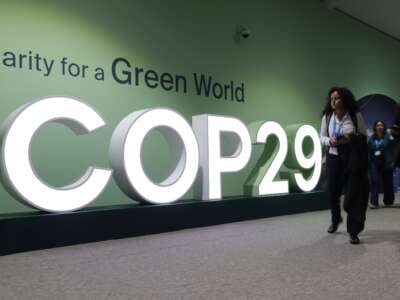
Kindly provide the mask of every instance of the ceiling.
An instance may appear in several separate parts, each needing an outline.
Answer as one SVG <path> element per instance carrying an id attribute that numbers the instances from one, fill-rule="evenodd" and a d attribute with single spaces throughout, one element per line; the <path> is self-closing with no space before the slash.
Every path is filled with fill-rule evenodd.
<path id="1" fill-rule="evenodd" d="M 328 8 L 335 9 L 344 13 L 368 25 L 373 27 L 382 32 L 395 38 L 395 39 L 400 40 L 400 0 L 321 0 L 326 4 Z"/>

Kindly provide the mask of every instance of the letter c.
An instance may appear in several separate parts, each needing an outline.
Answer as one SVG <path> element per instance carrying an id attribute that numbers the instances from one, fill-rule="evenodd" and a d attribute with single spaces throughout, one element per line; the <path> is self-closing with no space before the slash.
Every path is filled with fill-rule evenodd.
<path id="1" fill-rule="evenodd" d="M 71 98 L 61 97 L 53 97 L 39 100 L 23 106 L 12 113 L 3 125 L 1 145 L 1 174 L 3 183 L 10 193 L 23 203 L 38 209 L 53 212 L 62 212 L 80 209 L 95 200 L 107 184 L 112 172 L 110 169 L 104 169 L 89 167 L 82 177 L 70 185 L 59 188 L 51 187 L 45 183 L 36 175 L 31 163 L 30 150 L 31 141 L 37 130 L 47 122 L 56 122 L 64 124 L 77 134 L 82 134 L 91 132 L 105 124 L 104 120 L 93 108 L 82 102 Z"/>

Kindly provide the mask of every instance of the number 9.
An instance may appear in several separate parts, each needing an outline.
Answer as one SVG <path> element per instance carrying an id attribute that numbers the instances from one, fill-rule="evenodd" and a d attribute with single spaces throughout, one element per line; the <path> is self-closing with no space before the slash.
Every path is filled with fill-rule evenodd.
<path id="1" fill-rule="evenodd" d="M 289 139 L 289 152 L 285 165 L 289 168 L 300 170 L 298 172 L 294 172 L 294 181 L 298 189 L 305 192 L 313 190 L 317 185 L 320 179 L 322 164 L 322 152 L 318 133 L 311 125 L 292 125 L 287 128 Z M 310 138 L 312 143 L 312 153 L 306 155 L 303 146 L 306 138 Z M 303 173 L 308 173 L 312 169 L 311 176 L 310 174 L 306 179 Z"/>

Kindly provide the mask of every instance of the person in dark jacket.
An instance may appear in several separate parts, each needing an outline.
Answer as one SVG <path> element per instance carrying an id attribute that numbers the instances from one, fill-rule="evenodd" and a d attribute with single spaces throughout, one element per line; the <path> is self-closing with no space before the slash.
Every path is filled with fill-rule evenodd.
<path id="1" fill-rule="evenodd" d="M 390 205 L 394 203 L 393 180 L 393 160 L 389 148 L 394 139 L 391 134 L 387 132 L 385 123 L 378 119 L 373 126 L 373 134 L 368 142 L 369 154 L 369 170 L 371 182 L 371 189 L 370 208 L 373 209 L 378 208 L 379 204 L 378 200 L 380 188 L 380 182 L 383 183 L 384 196 L 383 201 L 385 205 Z"/>
<path id="2" fill-rule="evenodd" d="M 392 154 L 394 161 L 394 166 L 396 167 L 400 167 L 400 103 L 397 107 L 395 115 L 395 119 L 393 125 L 391 129 L 391 133 L 394 138 L 394 144 L 392 148 Z"/>

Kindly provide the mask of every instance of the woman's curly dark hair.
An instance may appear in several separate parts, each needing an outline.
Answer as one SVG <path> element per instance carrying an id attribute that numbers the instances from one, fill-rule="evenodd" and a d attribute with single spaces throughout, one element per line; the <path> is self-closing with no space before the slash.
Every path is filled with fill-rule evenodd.
<path id="1" fill-rule="evenodd" d="M 331 106 L 331 96 L 335 91 L 340 95 L 343 105 L 344 111 L 348 113 L 352 119 L 356 119 L 356 114 L 358 111 L 358 107 L 357 102 L 354 95 L 353 94 L 348 88 L 342 87 L 333 87 L 329 90 L 328 94 L 326 104 L 321 114 L 323 116 L 332 114 L 333 110 Z"/>
<path id="2" fill-rule="evenodd" d="M 321 117 L 325 115 L 329 115 L 332 114 L 333 110 L 331 104 L 331 97 L 332 93 L 333 93 L 339 89 L 339 87 L 335 87 L 337 86 L 333 87 L 329 90 L 327 95 L 326 102 L 325 106 L 321 113 Z"/>

